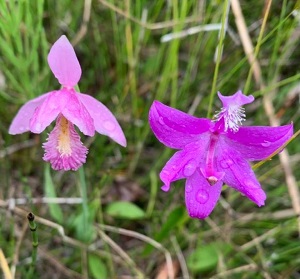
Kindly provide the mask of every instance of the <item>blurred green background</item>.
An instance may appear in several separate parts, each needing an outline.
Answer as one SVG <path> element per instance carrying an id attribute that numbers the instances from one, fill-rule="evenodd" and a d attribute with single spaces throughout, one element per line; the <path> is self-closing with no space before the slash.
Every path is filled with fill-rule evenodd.
<path id="1" fill-rule="evenodd" d="M 205 220 L 190 219 L 184 207 L 184 181 L 175 182 L 169 194 L 160 190 L 159 172 L 174 151 L 166 148 L 153 136 L 148 124 L 148 110 L 154 99 L 199 117 L 211 116 L 221 106 L 216 94 L 217 90 L 228 96 L 240 89 L 256 97 L 256 102 L 246 107 L 247 119 L 245 125 L 270 125 L 270 120 L 266 115 L 264 100 L 272 100 L 276 116 L 282 124 L 294 122 L 296 132 L 299 128 L 300 10 L 296 1 L 230 1 L 182 0 L 131 1 L 95 0 L 76 1 L 24 0 L 0 0 L 0 247 L 4 257 L 0 257 L 0 278 L 160 278 L 197 278 L 300 278 L 300 251 L 298 222 L 289 193 L 284 172 L 277 155 L 255 171 L 268 197 L 265 207 L 259 208 L 240 194 L 224 186 L 222 197 L 210 217 Z M 52 44 L 64 33 L 72 42 L 82 68 L 82 75 L 79 85 L 81 91 L 91 95 L 105 104 L 116 116 L 126 135 L 128 146 L 124 149 L 101 134 L 91 138 L 80 136 L 89 150 L 87 162 L 79 172 L 55 172 L 42 160 L 43 150 L 41 146 L 51 129 L 41 135 L 25 134 L 14 136 L 8 135 L 8 127 L 21 105 L 32 98 L 60 87 L 47 65 L 47 54 Z M 239 34 L 240 24 L 236 24 L 237 19 L 245 20 L 260 70 L 258 77 L 262 84 L 257 83 L 256 68 L 251 68 L 243 47 L 246 42 Z M 29 273 L 32 254 L 31 233 L 27 225 L 26 214 L 31 211 L 37 216 L 39 247 L 34 272 Z M 300 146 L 296 137 L 288 146 L 290 169 L 299 186 L 300 175 L 298 171 Z M 220 28 L 212 31 L 199 31 L 199 26 L 212 26 Z M 239 17 L 232 11 L 239 5 L 243 14 Z M 5 272 L 6 264 L 10 270 Z M 227 26 L 225 34 L 221 32 Z"/>

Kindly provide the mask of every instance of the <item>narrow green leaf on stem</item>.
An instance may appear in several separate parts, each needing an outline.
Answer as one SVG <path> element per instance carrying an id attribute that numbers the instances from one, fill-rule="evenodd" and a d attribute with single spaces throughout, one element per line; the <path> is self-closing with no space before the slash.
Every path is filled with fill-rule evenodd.
<path id="1" fill-rule="evenodd" d="M 80 236 L 84 241 L 88 241 L 90 229 L 87 229 L 90 227 L 89 220 L 89 213 L 87 195 L 87 185 L 86 185 L 84 169 L 82 166 L 78 171 L 79 175 L 80 189 L 82 200 L 82 204 L 83 214 L 82 223 L 78 225 L 83 227 L 80 230 L 81 234 Z"/>
<path id="2" fill-rule="evenodd" d="M 149 217 L 151 217 L 154 207 L 156 199 L 157 194 L 158 184 L 157 173 L 153 170 L 151 170 L 150 173 L 150 183 L 151 187 L 150 192 L 150 197 L 147 208 L 146 212 L 146 216 Z"/>

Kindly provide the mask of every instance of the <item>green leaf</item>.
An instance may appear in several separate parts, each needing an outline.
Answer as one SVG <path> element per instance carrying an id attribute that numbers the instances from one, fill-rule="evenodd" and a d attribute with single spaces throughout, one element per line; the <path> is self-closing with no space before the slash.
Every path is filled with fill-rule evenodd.
<path id="1" fill-rule="evenodd" d="M 95 235 L 95 229 L 93 224 L 94 222 L 96 213 L 99 207 L 99 202 L 98 200 L 94 200 L 94 201 L 88 204 L 87 212 L 85 214 L 85 212 L 81 210 L 79 214 L 77 212 L 75 218 L 72 222 L 72 227 L 74 227 L 76 232 L 76 237 L 80 240 L 85 242 L 88 243 L 92 240 Z"/>
<path id="2" fill-rule="evenodd" d="M 45 196 L 51 198 L 57 198 L 55 189 L 50 172 L 50 165 L 48 164 L 46 164 L 44 170 L 44 180 L 45 178 L 44 184 Z M 50 203 L 47 205 L 49 206 L 50 214 L 53 219 L 59 223 L 62 223 L 64 219 L 62 211 L 59 205 L 58 204 Z"/>
<path id="3" fill-rule="evenodd" d="M 96 279 L 104 279 L 108 278 L 107 275 L 107 270 L 106 266 L 103 262 L 98 256 L 90 254 L 88 258 L 88 264 L 91 275 Z"/>
<path id="4" fill-rule="evenodd" d="M 110 203 L 106 208 L 105 212 L 110 215 L 117 218 L 128 219 L 140 219 L 145 217 L 145 213 L 141 208 L 134 204 L 129 202 L 123 201 L 119 201 L 111 203 Z"/>
<path id="5" fill-rule="evenodd" d="M 181 206 L 180 206 L 176 208 L 169 214 L 169 215 L 166 220 L 163 224 L 159 232 L 155 235 L 154 239 L 159 242 L 160 242 L 165 238 L 170 235 L 171 232 L 179 225 L 185 221 L 187 216 L 185 207 Z M 149 245 L 147 245 L 143 253 L 145 256 L 150 254 L 149 253 L 153 250 L 153 246 Z"/>
<path id="6" fill-rule="evenodd" d="M 229 244 L 221 242 L 215 242 L 210 244 L 201 246 L 197 248 L 194 252 L 191 253 L 187 259 L 187 264 L 190 270 L 195 273 L 211 271 L 212 270 L 216 267 L 218 262 L 219 254 L 221 254 L 225 255 L 232 250 L 232 248 Z"/>

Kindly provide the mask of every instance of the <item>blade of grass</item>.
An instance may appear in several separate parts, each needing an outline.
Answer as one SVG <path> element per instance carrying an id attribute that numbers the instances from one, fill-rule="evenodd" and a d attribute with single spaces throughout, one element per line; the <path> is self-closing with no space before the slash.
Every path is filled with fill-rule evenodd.
<path id="1" fill-rule="evenodd" d="M 229 4 L 228 0 L 227 0 L 223 2 L 223 8 L 222 21 L 221 23 L 222 25 L 218 44 L 217 49 L 216 63 L 214 73 L 212 84 L 212 87 L 209 100 L 207 115 L 208 118 L 211 118 L 212 106 L 216 93 L 218 75 L 219 73 L 219 69 L 222 57 L 223 46 L 226 33 L 227 25 L 226 27 L 228 13 L 229 5 Z"/>
<path id="2" fill-rule="evenodd" d="M 254 51 L 252 63 L 250 64 L 250 68 L 244 89 L 244 93 L 247 94 L 249 90 L 253 72 L 254 72 L 255 81 L 259 87 L 263 85 L 263 82 L 261 70 L 258 62 L 257 59 L 260 48 L 262 44 L 262 39 L 265 31 L 267 20 L 269 15 L 272 2 L 272 0 L 267 0 L 267 5 L 263 19 L 262 25 L 260 31 Z M 252 40 L 248 41 L 251 42 L 251 41 Z"/>
<path id="3" fill-rule="evenodd" d="M 51 175 L 50 170 L 50 166 L 49 164 L 45 164 L 44 171 L 44 186 L 45 196 L 49 198 L 55 198 L 57 197 L 55 188 Z M 50 214 L 54 220 L 60 223 L 63 223 L 64 217 L 63 218 L 63 213 L 59 204 L 51 203 L 49 203 L 48 206 L 50 210 Z"/>

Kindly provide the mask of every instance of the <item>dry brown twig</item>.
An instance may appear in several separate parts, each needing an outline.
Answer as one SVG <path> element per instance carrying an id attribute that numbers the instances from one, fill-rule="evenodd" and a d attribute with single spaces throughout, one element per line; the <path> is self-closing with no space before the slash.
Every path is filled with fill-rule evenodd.
<path id="1" fill-rule="evenodd" d="M 298 215 L 295 215 L 295 211 L 292 209 L 284 209 L 286 210 L 275 211 L 277 212 L 265 213 L 251 213 L 243 215 L 244 214 L 238 214 L 236 220 L 236 222 L 246 223 L 255 220 L 269 220 L 267 219 L 274 220 L 279 220 L 284 219 L 293 218 Z"/>
<path id="2" fill-rule="evenodd" d="M 260 89 L 264 89 L 265 85 L 262 79 L 261 70 L 259 63 L 254 54 L 255 53 L 241 9 L 240 4 L 238 0 L 231 0 L 232 9 L 234 14 L 237 26 L 245 53 L 248 59 L 250 65 L 253 70 L 255 82 Z M 290 165 L 290 161 L 288 152 L 285 148 L 279 155 L 280 162 L 284 171 L 287 185 L 293 208 L 298 219 L 298 232 L 300 237 L 300 195 L 296 180 L 293 174 L 292 169 Z M 265 111 L 269 119 L 270 124 L 273 126 L 279 126 L 281 121 L 276 117 L 272 101 L 271 92 L 263 95 L 263 103 Z M 263 24 L 264 24 L 269 14 L 270 8 L 273 0 L 269 0 L 266 7 L 264 17 Z M 262 26 L 261 32 L 263 32 L 263 25 Z"/>
<path id="3" fill-rule="evenodd" d="M 142 271 L 137 267 L 135 263 L 125 251 L 115 242 L 107 235 L 101 230 L 98 230 L 98 233 L 101 238 L 107 243 L 108 243 L 111 248 L 115 250 L 119 256 L 123 258 L 124 260 L 128 265 L 128 266 L 132 268 L 132 269 L 136 274 L 138 278 L 143 278 L 145 277 Z"/>
<path id="4" fill-rule="evenodd" d="M 166 28 L 170 28 L 183 23 L 180 21 L 167 21 L 155 23 L 146 23 L 132 16 L 127 12 L 104 0 L 98 0 L 102 5 L 112 10 L 118 14 L 145 28 L 145 29 L 152 30 L 157 30 Z M 198 22 L 202 19 L 200 18 L 193 17 L 189 17 L 185 19 L 185 23 Z"/>
<path id="5" fill-rule="evenodd" d="M 83 279 L 83 277 L 78 273 L 70 269 L 65 266 L 57 259 L 50 253 L 40 247 L 39 248 L 39 253 L 42 259 L 47 260 L 47 264 L 48 263 L 61 273 L 63 274 L 64 278 L 77 279 Z"/>
<path id="6" fill-rule="evenodd" d="M 264 249 L 262 246 L 262 241 L 259 241 L 262 239 L 257 238 L 253 230 L 251 233 L 253 240 L 257 240 L 255 244 L 256 249 L 258 252 L 258 257 L 260 261 L 260 266 L 262 267 L 262 271 L 261 272 L 262 276 L 266 279 L 272 279 L 272 278 L 268 271 L 269 270 L 268 265 L 266 261 Z"/>
<path id="7" fill-rule="evenodd" d="M 3 150 L 0 150 L 0 158 L 5 158 L 5 157 L 14 153 L 18 151 L 23 149 L 32 147 L 36 145 L 37 144 L 36 140 L 32 139 L 33 140 L 28 140 L 20 143 L 14 144 L 8 147 Z"/>
<path id="8" fill-rule="evenodd" d="M 256 245 L 256 244 L 261 242 L 265 240 L 276 233 L 281 229 L 280 226 L 278 226 L 274 228 L 259 236 L 244 244 L 240 247 L 242 252 L 249 249 Z"/>
<path id="9" fill-rule="evenodd" d="M 158 242 L 145 235 L 129 230 L 115 227 L 102 224 L 97 224 L 100 229 L 120 234 L 132 237 L 148 243 L 157 249 L 164 253 L 166 260 L 166 264 L 168 269 L 168 273 L 169 279 L 174 279 L 174 274 L 172 260 L 171 256 L 168 250 L 164 247 Z"/>
<path id="10" fill-rule="evenodd" d="M 79 30 L 72 41 L 73 46 L 77 45 L 82 39 L 85 35 L 86 34 L 89 21 L 90 21 L 91 9 L 92 0 L 85 0 L 84 3 L 83 20 Z"/>
<path id="11" fill-rule="evenodd" d="M 28 221 L 26 220 L 23 221 L 23 227 L 22 225 L 21 231 L 15 246 L 15 249 L 12 263 L 11 268 L 12 277 L 15 278 L 16 268 L 17 263 L 18 265 L 19 258 L 19 254 L 20 248 L 24 238 L 26 232 L 28 228 Z"/>
<path id="12" fill-rule="evenodd" d="M 211 279 L 226 278 L 230 278 L 229 276 L 231 275 L 241 273 L 250 275 L 246 272 L 252 271 L 254 271 L 258 270 L 258 267 L 254 264 L 247 264 L 249 265 L 240 266 L 240 267 L 225 271 L 218 274 L 212 277 L 211 278 Z"/>
<path id="13" fill-rule="evenodd" d="M 253 46 L 248 30 L 240 5 L 239 0 L 231 0 L 231 6 L 235 19 L 236 24 L 241 41 L 246 55 L 248 60 L 249 64 L 253 67 L 254 77 L 258 84 L 259 85 L 261 85 L 262 80 L 261 69 L 259 64 L 254 54 L 254 50 Z"/>
<path id="14" fill-rule="evenodd" d="M 183 279 L 188 279 L 190 278 L 188 270 L 184 256 L 180 247 L 177 241 L 176 236 L 172 236 L 171 239 L 171 241 L 176 252 L 177 257 L 179 262 L 182 273 L 182 275 Z"/>
<path id="15" fill-rule="evenodd" d="M 59 197 L 55 198 L 44 197 L 41 197 L 37 198 L 31 198 L 33 199 L 25 198 L 11 198 L 4 201 L 2 201 L 2 207 L 6 206 L 10 209 L 14 208 L 17 205 L 36 204 L 66 204 L 70 205 L 75 204 L 81 204 L 82 202 L 82 198 L 75 198 L 77 197 L 71 198 L 63 198 Z"/>

